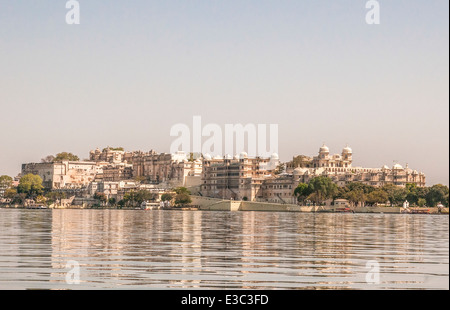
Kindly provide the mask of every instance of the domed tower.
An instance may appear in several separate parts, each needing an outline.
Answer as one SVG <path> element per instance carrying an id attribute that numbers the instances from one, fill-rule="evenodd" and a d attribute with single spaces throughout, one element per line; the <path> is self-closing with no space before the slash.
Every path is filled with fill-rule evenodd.
<path id="1" fill-rule="evenodd" d="M 343 165 L 345 167 L 351 167 L 352 163 L 352 150 L 348 145 L 343 149 L 342 153 L 342 157 Z"/>
<path id="2" fill-rule="evenodd" d="M 324 144 L 323 145 L 319 150 L 319 154 L 318 156 L 314 158 L 313 163 L 315 168 L 324 167 L 328 167 L 329 165 L 330 158 L 329 154 L 330 152 L 328 147 Z"/>
<path id="3" fill-rule="evenodd" d="M 330 152 L 328 147 L 324 144 L 323 145 L 319 150 L 319 158 L 322 159 L 327 159 L 328 157 Z"/>

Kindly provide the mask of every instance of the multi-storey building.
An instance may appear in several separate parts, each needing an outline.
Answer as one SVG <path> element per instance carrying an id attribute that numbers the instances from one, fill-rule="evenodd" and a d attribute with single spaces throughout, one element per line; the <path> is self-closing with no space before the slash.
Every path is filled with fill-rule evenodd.
<path id="1" fill-rule="evenodd" d="M 255 200 L 265 202 L 281 203 L 296 204 L 296 199 L 294 196 L 294 191 L 298 184 L 291 175 L 284 173 L 278 176 L 270 177 L 265 179 L 261 187 L 261 191 L 257 196 Z"/>
<path id="2" fill-rule="evenodd" d="M 276 169 L 279 163 L 278 155 L 274 154 L 271 158 L 249 158 L 247 153 L 243 152 L 238 156 L 231 157 L 230 155 L 223 157 L 217 157 L 211 158 L 209 154 L 204 155 L 201 192 L 204 196 L 228 199 L 245 200 L 254 200 L 259 194 L 265 178 L 271 175 L 272 171 Z"/>
<path id="3" fill-rule="evenodd" d="M 121 149 L 115 149 L 107 148 L 102 151 L 98 148 L 90 152 L 90 160 L 97 162 L 101 161 L 111 163 L 103 168 L 102 173 L 97 176 L 96 180 L 108 182 L 124 180 L 134 178 L 139 178 L 152 184 L 162 184 L 169 187 L 180 186 L 195 186 L 200 184 L 202 161 L 198 159 L 190 162 L 184 152 L 178 152 L 174 154 L 158 153 L 152 150 L 148 152 L 137 151 L 131 152 L 126 152 Z"/>
<path id="4" fill-rule="evenodd" d="M 116 182 L 124 180 L 129 180 L 133 178 L 133 166 L 129 164 L 121 163 L 120 164 L 110 165 L 103 167 L 103 178 L 102 178 L 104 182 Z"/>
<path id="5" fill-rule="evenodd" d="M 148 182 L 155 184 L 166 183 L 175 186 L 187 186 L 187 187 L 199 185 L 201 180 L 201 173 L 202 161 L 198 159 L 190 162 L 184 152 L 178 152 L 174 154 L 165 154 L 167 153 L 158 154 L 151 152 L 149 153 L 137 154 L 131 157 L 130 159 L 133 166 L 133 175 L 136 177 L 142 177 L 146 178 Z"/>
<path id="6" fill-rule="evenodd" d="M 43 181 L 43 186 L 48 189 L 79 188 L 88 186 L 90 182 L 94 181 L 97 174 L 102 171 L 102 166 L 99 164 L 94 162 L 78 161 L 79 162 L 71 161 L 60 161 L 62 162 L 46 163 L 35 163 L 23 164 L 21 175 L 32 174 L 40 176 Z"/>
<path id="7" fill-rule="evenodd" d="M 116 149 L 108 147 L 108 148 L 103 149 L 101 152 L 99 148 L 95 150 L 90 151 L 90 153 L 89 160 L 92 161 L 99 162 L 120 163 L 124 161 L 125 153 L 123 149 L 122 148 Z"/>

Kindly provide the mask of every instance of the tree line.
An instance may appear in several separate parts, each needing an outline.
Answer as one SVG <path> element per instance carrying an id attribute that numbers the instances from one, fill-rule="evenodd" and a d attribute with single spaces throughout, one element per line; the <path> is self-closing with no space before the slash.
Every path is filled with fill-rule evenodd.
<path id="1" fill-rule="evenodd" d="M 3 197 L 10 200 L 15 204 L 23 204 L 27 199 L 32 200 L 38 203 L 44 203 L 49 205 L 67 198 L 66 194 L 63 192 L 46 190 L 43 185 L 43 181 L 40 176 L 31 174 L 27 174 L 21 178 L 17 187 L 12 187 L 13 181 L 12 177 L 6 176 L 0 176 L 0 187 L 5 189 Z"/>
<path id="2" fill-rule="evenodd" d="M 118 207 L 139 207 L 142 203 L 147 201 L 151 201 L 155 202 L 158 198 L 159 195 L 146 190 L 141 189 L 139 190 L 132 190 L 128 192 L 124 195 L 123 199 L 117 202 Z M 161 195 L 161 201 L 168 201 L 172 203 L 176 206 L 181 206 L 189 204 L 192 202 L 190 195 L 191 193 L 184 187 L 179 187 L 174 189 L 173 188 L 173 193 L 165 193 Z M 93 197 L 103 203 L 107 202 L 111 205 L 117 204 L 114 198 L 110 198 L 108 201 L 104 193 L 96 193 Z"/>
<path id="3" fill-rule="evenodd" d="M 409 183 L 404 187 L 397 186 L 393 184 L 387 184 L 381 187 L 377 187 L 358 182 L 352 182 L 343 187 L 338 187 L 329 177 L 321 176 L 313 179 L 307 183 L 299 183 L 294 192 L 299 202 L 304 204 L 309 201 L 318 205 L 323 204 L 325 200 L 347 199 L 354 207 L 358 204 L 372 206 L 379 204 L 387 204 L 391 206 L 400 206 L 407 200 L 411 206 L 428 207 L 436 207 L 440 202 L 447 208 L 449 205 L 449 189 L 447 185 L 437 184 L 430 187 L 418 187 L 414 184 Z"/>
<path id="4" fill-rule="evenodd" d="M 41 162 L 44 163 L 51 163 L 65 161 L 80 161 L 80 159 L 78 156 L 68 152 L 63 152 L 59 153 L 54 156 L 53 155 L 49 155 L 41 159 Z"/>
<path id="5" fill-rule="evenodd" d="M 42 184 L 42 179 L 38 175 L 28 174 L 21 178 L 19 183 L 17 187 L 12 187 L 13 181 L 12 177 L 6 176 L 0 176 L 0 187 L 6 188 L 5 189 L 3 197 L 12 200 L 13 203 L 22 204 L 24 203 L 26 199 L 32 199 L 38 202 L 45 200 L 44 193 L 44 187 Z"/>

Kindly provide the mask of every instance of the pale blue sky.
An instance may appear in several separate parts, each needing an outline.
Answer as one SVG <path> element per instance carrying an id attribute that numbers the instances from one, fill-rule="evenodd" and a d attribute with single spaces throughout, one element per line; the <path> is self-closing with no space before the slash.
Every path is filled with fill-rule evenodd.
<path id="1" fill-rule="evenodd" d="M 156 150 L 167 153 L 173 140 L 169 135 L 171 126 L 177 123 L 191 124 L 193 115 L 201 115 L 204 123 L 280 124 L 279 152 L 282 160 L 288 160 L 297 154 L 315 155 L 323 141 L 337 154 L 348 142 L 354 151 L 355 165 L 377 167 L 397 161 L 428 174 L 428 184 L 449 183 L 449 70 L 449 3 L 445 0 L 381 0 L 381 25 L 365 24 L 366 0 L 314 1 L 261 0 L 131 1 L 79 0 L 81 7 L 81 25 L 70 26 L 65 23 L 65 0 L 0 0 L 0 174 L 17 175 L 23 162 L 39 161 L 43 156 L 69 150 L 84 158 L 96 147 L 122 146 L 129 150 Z"/>

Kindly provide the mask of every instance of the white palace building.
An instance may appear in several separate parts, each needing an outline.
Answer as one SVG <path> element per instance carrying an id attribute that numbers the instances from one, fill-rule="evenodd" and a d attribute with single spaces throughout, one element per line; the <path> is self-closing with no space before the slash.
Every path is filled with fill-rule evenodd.
<path id="1" fill-rule="evenodd" d="M 412 169 L 407 166 L 403 168 L 400 164 L 396 164 L 391 167 L 385 165 L 379 168 L 352 167 L 353 157 L 353 153 L 351 148 L 347 146 L 343 149 L 341 154 L 330 155 L 329 148 L 324 144 L 319 150 L 318 156 L 306 159 L 306 164 L 299 166 L 295 166 L 292 161 L 288 166 L 287 172 L 291 173 L 299 178 L 300 182 L 306 183 L 313 178 L 319 176 L 326 176 L 332 179 L 338 186 L 344 186 L 351 182 L 359 182 L 377 187 L 380 187 L 386 184 L 392 184 L 404 187 L 408 183 L 413 183 L 420 187 L 424 187 L 426 183 L 426 178 L 424 173 Z"/>
<path id="2" fill-rule="evenodd" d="M 342 187 L 353 182 L 358 182 L 377 187 L 381 187 L 388 183 L 403 187 L 408 183 L 413 183 L 420 187 L 425 187 L 425 174 L 397 164 L 392 167 L 384 166 L 380 168 L 373 168 L 353 167 L 353 153 L 350 147 L 345 147 L 341 154 L 330 155 L 329 147 L 323 145 L 320 149 L 318 155 L 314 157 L 300 156 L 301 160 L 294 159 L 285 165 L 284 172 L 276 173 L 276 169 L 280 163 L 278 155 L 274 154 L 269 158 L 249 158 L 246 153 L 233 157 L 229 156 L 212 158 L 207 154 L 203 161 L 201 193 L 203 196 L 226 199 L 290 203 L 295 203 L 294 190 L 300 182 L 307 183 L 315 177 L 324 176 L 329 177 L 333 182 Z"/>

